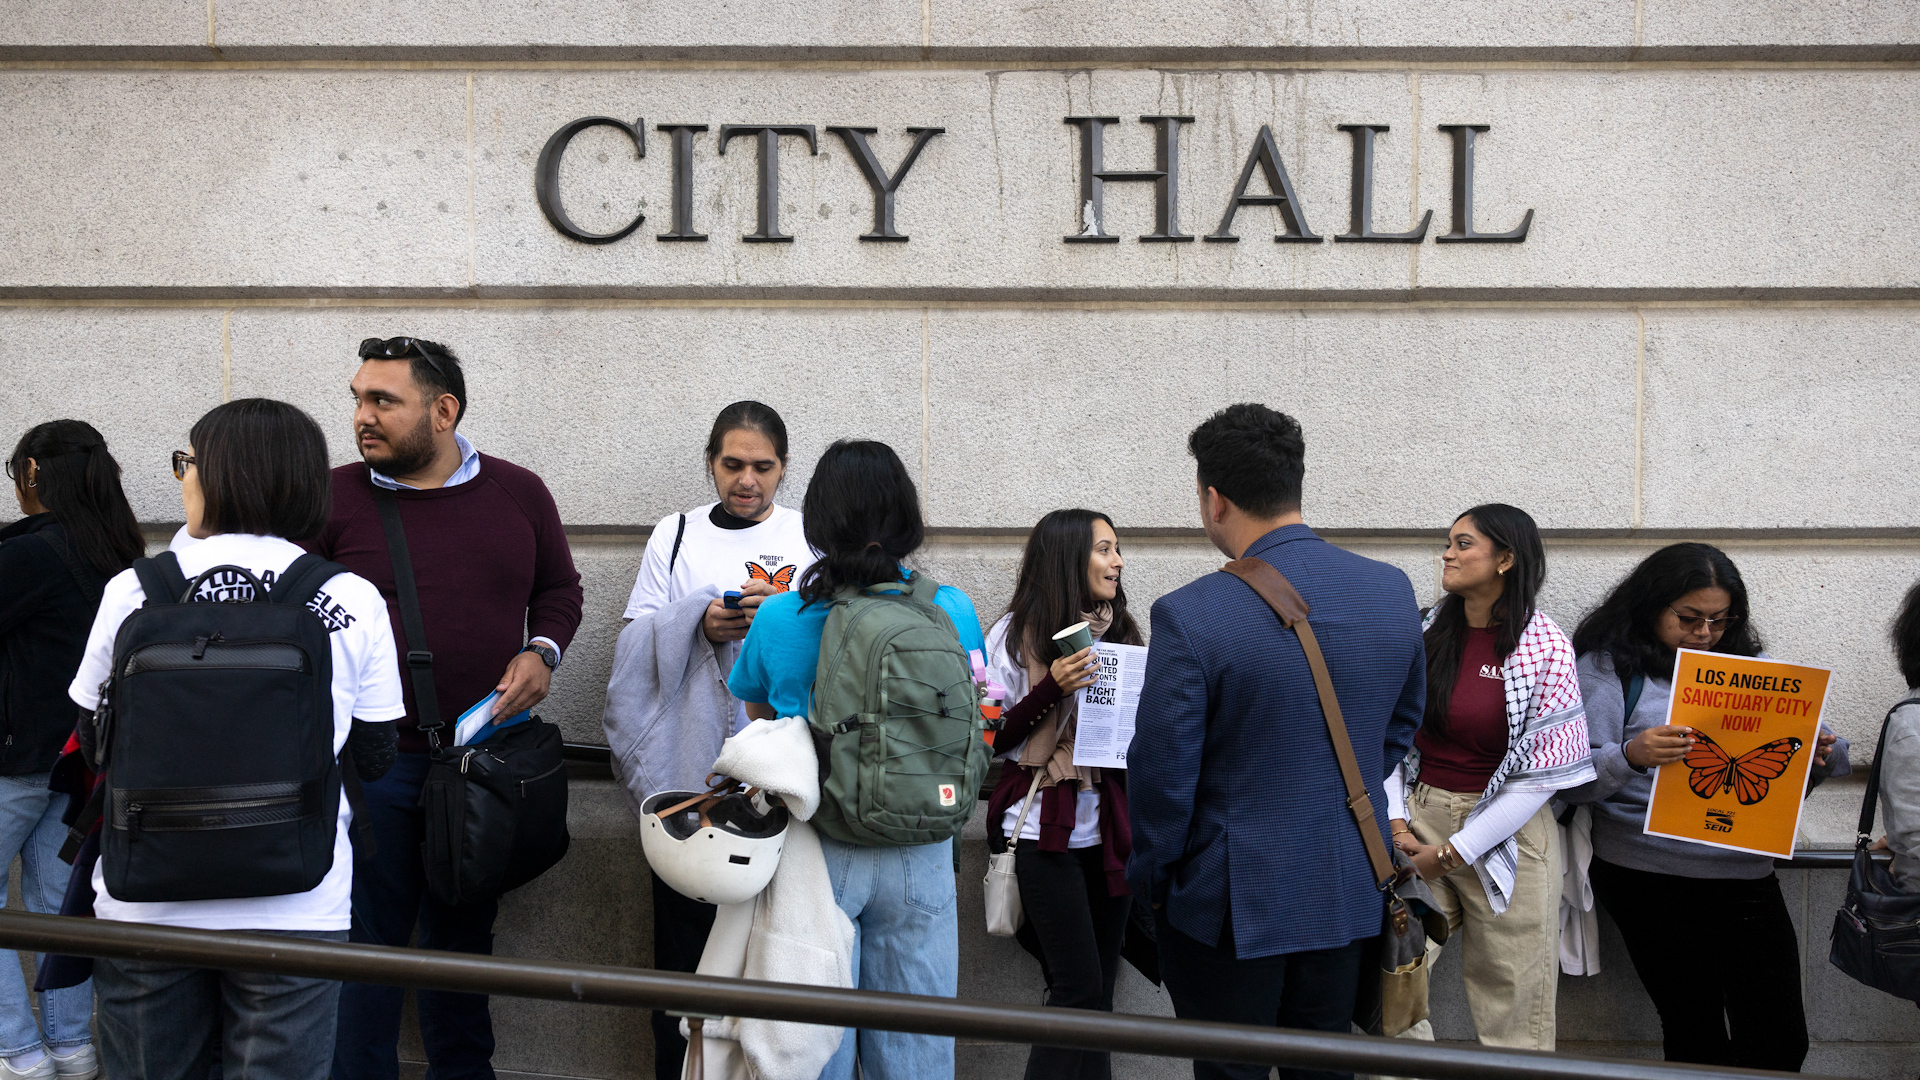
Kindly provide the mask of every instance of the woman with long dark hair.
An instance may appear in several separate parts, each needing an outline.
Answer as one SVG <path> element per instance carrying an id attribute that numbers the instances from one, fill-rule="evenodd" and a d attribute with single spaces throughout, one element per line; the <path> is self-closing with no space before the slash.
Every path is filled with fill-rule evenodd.
<path id="1" fill-rule="evenodd" d="M 1525 511 L 1506 504 L 1484 504 L 1464 512 L 1450 529 L 1440 582 L 1447 595 L 1429 612 L 1425 632 L 1428 686 L 1425 719 L 1407 758 L 1386 784 L 1393 841 L 1412 861 L 1460 936 L 1465 992 L 1481 1043 L 1548 1051 L 1555 1049 L 1561 851 L 1548 802 L 1555 792 L 1587 782 L 1594 777 L 1572 643 L 1535 602 L 1547 570 L 1537 525 Z"/>
<path id="2" fill-rule="evenodd" d="M 1124 562 L 1111 518 L 1087 509 L 1063 509 L 1047 513 L 1029 534 L 1012 602 L 987 635 L 988 673 L 1007 688 L 1009 706 L 995 744 L 1006 766 L 988 805 L 989 848 L 998 851 L 1014 843 L 1016 876 L 1026 918 L 1018 939 L 1041 963 L 1048 985 L 1047 1005 L 1110 1011 L 1131 898 L 1124 871 L 1131 848 L 1123 770 L 1081 767 L 1073 763 L 1077 691 L 1092 683 L 1098 660 L 1092 647 L 1060 656 L 1051 636 L 1084 620 L 1097 640 L 1139 645 L 1144 641 L 1128 608 L 1121 575 Z M 1036 1046 L 1029 1052 L 1027 1080 L 1102 1080 L 1112 1074 L 1108 1053 Z M 1030 797 L 1039 804 L 1021 818 Z"/>
<path id="3" fill-rule="evenodd" d="M 1665 724 L 1677 651 L 1682 648 L 1744 656 L 1765 656 L 1749 613 L 1748 592 L 1739 571 L 1721 550 L 1703 543 L 1681 543 L 1662 548 L 1641 563 L 1581 620 L 1574 636 L 1597 773 L 1595 781 L 1561 795 L 1567 803 L 1592 803 L 1590 882 L 1596 899 L 1618 925 L 1635 969 L 1661 1017 L 1666 1060 L 1797 1072 L 1808 1049 L 1797 937 L 1769 857 L 1644 834 L 1654 768 L 1682 760 L 1692 742 L 1692 729 Z M 1850 771 L 1845 744 L 1822 725 L 1810 785 Z M 1711 911 L 1711 920 L 1690 916 Z"/>
<path id="4" fill-rule="evenodd" d="M 65 692 L 79 665 L 105 583 L 143 554 L 144 542 L 122 489 L 119 468 L 98 431 L 83 421 L 67 419 L 38 424 L 21 437 L 5 466 L 24 517 L 0 532 L 0 717 L 7 737 L 0 749 L 0 858 L 21 857 L 23 899 L 29 912 L 58 912 L 70 874 L 57 855 L 67 834 L 62 821 L 69 799 L 48 789 L 50 770 L 74 727 L 75 711 Z M 88 983 L 44 993 L 37 1025 L 17 964 L 0 976 L 0 1077 L 89 1077 L 98 1072 L 89 1029 L 93 990 Z"/>
<path id="5" fill-rule="evenodd" d="M 793 591 L 768 596 L 760 605 L 728 682 L 754 719 L 810 715 L 813 688 L 829 609 L 843 592 L 920 578 L 903 564 L 924 542 L 925 530 L 916 488 L 898 454 L 882 442 L 839 440 L 816 463 L 802 506 L 805 535 L 818 556 Z M 861 846 L 819 834 L 836 901 L 858 930 L 854 977 L 858 988 L 950 997 L 957 993 L 958 949 L 952 841 L 904 846 Z M 822 1080 L 852 1080 L 857 1057 L 861 1075 L 872 1080 L 942 1080 L 955 1074 L 952 1038 L 863 1029 L 849 1031 L 821 1074 Z M 961 590 L 941 585 L 933 595 L 966 651 L 985 649 L 975 609 Z"/>

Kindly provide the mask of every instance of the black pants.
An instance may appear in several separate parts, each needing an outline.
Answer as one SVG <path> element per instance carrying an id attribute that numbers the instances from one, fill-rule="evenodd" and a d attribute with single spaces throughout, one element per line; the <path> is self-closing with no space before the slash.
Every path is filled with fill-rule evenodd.
<path id="1" fill-rule="evenodd" d="M 652 911 L 655 970 L 691 973 L 696 970 L 717 914 L 717 907 L 683 896 L 650 871 L 652 879 Z M 654 1038 L 656 1080 L 678 1080 L 682 1077 L 687 1041 L 679 1032 L 680 1018 L 655 1010 L 651 1015 L 651 1026 Z"/>
<path id="2" fill-rule="evenodd" d="M 1589 873 L 1596 898 L 1620 929 L 1634 967 L 1661 1018 L 1666 1061 L 1798 1072 L 1808 1051 L 1808 1034 L 1802 998 L 1797 937 L 1775 875 L 1750 880 L 1689 878 L 1624 868 L 1595 858 Z"/>
<path id="3" fill-rule="evenodd" d="M 1020 939 L 1040 958 L 1048 987 L 1047 1006 L 1111 1011 L 1131 897 L 1110 897 L 1101 846 L 1058 852 L 1040 851 L 1036 841 L 1020 840 L 1015 849 L 1015 870 L 1026 920 Z M 1104 1080 L 1112 1076 L 1109 1053 L 1036 1046 L 1030 1052 L 1025 1075 L 1028 1080 Z"/>
<path id="4" fill-rule="evenodd" d="M 1208 946 L 1172 927 L 1163 911 L 1156 914 L 1162 975 L 1178 1018 L 1344 1033 L 1349 1032 L 1366 941 L 1362 940 L 1337 948 L 1244 959 L 1236 957 L 1230 918 L 1217 946 Z M 1194 1061 L 1195 1080 L 1266 1080 L 1270 1067 L 1226 1062 Z M 1350 1080 L 1351 1074 L 1280 1068 L 1281 1080 Z"/>

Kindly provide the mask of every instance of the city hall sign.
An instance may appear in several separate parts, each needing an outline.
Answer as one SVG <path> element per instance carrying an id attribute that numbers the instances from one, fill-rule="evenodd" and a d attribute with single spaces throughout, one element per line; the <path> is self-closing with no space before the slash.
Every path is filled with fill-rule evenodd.
<path id="1" fill-rule="evenodd" d="M 1111 170 L 1104 165 L 1106 127 L 1119 122 L 1118 116 L 1067 116 L 1064 121 L 1078 129 L 1080 232 L 1062 237 L 1065 243 L 1117 243 L 1120 238 L 1104 230 L 1104 192 L 1108 183 L 1150 184 L 1154 192 L 1154 232 L 1138 237 L 1141 242 L 1182 242 L 1197 239 L 1180 229 L 1180 134 L 1193 116 L 1145 115 L 1139 119 L 1155 129 L 1155 168 L 1142 170 Z M 1275 206 L 1286 229 L 1273 238 L 1278 243 L 1321 243 L 1327 238 L 1312 231 L 1268 125 L 1261 125 L 1216 228 L 1201 239 L 1211 242 L 1238 242 L 1233 230 L 1236 215 L 1243 206 Z M 571 140 L 590 127 L 611 127 L 628 136 L 639 159 L 646 153 L 645 124 L 592 115 L 569 122 L 551 135 L 537 159 L 535 185 L 538 204 L 550 224 L 565 236 L 585 244 L 611 244 L 632 234 L 646 218 L 642 213 L 612 232 L 592 233 L 577 226 L 566 211 L 559 184 L 561 164 Z M 782 138 L 803 140 L 810 154 L 818 155 L 818 130 L 811 124 L 722 124 L 718 130 L 716 149 L 721 155 L 738 138 L 757 152 L 757 229 L 741 238 L 750 243 L 792 242 L 794 237 L 779 230 L 779 151 Z M 876 127 L 830 126 L 825 129 L 842 140 L 873 194 L 873 228 L 858 237 L 862 241 L 907 242 L 896 226 L 896 196 L 928 143 L 946 129 L 938 127 L 907 127 L 913 144 L 890 173 L 866 141 Z M 1525 240 L 1535 213 L 1529 208 L 1517 227 L 1505 232 L 1478 232 L 1473 221 L 1475 134 L 1489 130 L 1486 124 L 1439 124 L 1452 140 L 1451 230 L 1435 238 L 1438 243 L 1519 243 Z M 1332 236 L 1334 241 L 1417 244 L 1427 237 L 1433 211 L 1427 210 L 1416 227 L 1405 232 L 1377 232 L 1373 226 L 1374 139 L 1390 128 L 1383 124 L 1340 124 L 1353 142 L 1349 231 Z M 708 130 L 705 124 L 660 124 L 654 129 L 670 136 L 672 229 L 657 235 L 659 241 L 706 241 L 694 225 L 693 135 Z M 1257 171 L 1262 176 L 1266 192 L 1248 192 Z"/>

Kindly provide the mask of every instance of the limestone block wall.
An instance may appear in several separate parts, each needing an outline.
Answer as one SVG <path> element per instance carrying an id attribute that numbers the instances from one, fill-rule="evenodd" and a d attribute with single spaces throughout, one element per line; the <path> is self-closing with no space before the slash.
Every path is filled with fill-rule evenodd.
<path id="1" fill-rule="evenodd" d="M 1776 656 L 1834 667 L 1831 718 L 1866 760 L 1881 712 L 1903 690 L 1884 643 L 1887 620 L 1920 569 L 1914 498 L 1920 331 L 1920 16 L 1912 5 L 1796 0 L 1469 0 L 1443 5 L 1333 0 L 1070 3 L 943 0 L 329 4 L 303 0 L 17 0 L 0 32 L 0 414 L 17 427 L 68 414 L 97 423 L 124 464 L 135 509 L 159 538 L 182 516 L 166 457 L 205 408 L 237 395 L 282 396 L 320 418 L 338 462 L 352 459 L 346 389 L 360 337 L 409 333 L 449 342 L 467 359 L 472 405 L 463 429 L 482 449 L 535 468 L 554 490 L 587 586 L 587 616 L 546 709 L 576 741 L 594 741 L 620 612 L 653 523 L 709 498 L 698 451 L 714 411 L 743 396 L 779 407 L 794 434 L 789 504 L 833 438 L 884 438 L 916 472 L 934 535 L 919 563 L 995 614 L 1007 601 L 1024 531 L 1049 508 L 1088 504 L 1120 522 L 1137 606 L 1218 565 L 1195 523 L 1186 432 L 1221 404 L 1257 399 L 1301 417 L 1309 444 L 1306 515 L 1332 539 L 1406 569 L 1422 597 L 1434 596 L 1439 532 L 1467 505 L 1497 499 L 1529 508 L 1549 534 L 1548 611 L 1569 625 L 1642 556 L 1679 538 L 1722 544 L 1747 573 L 1761 630 Z M 604 784 L 576 788 L 576 854 L 506 905 L 503 952 L 647 963 L 645 872 L 626 812 Z M 1839 875 L 1793 876 L 1820 1072 L 1908 1075 L 1920 1023 L 1825 971 L 1824 939 Z M 501 1068 L 531 1074 L 628 1078 L 651 1068 L 644 1024 L 620 1012 L 500 1002 Z M 1176 242 L 1156 242 L 1152 184 L 1108 183 L 1099 222 L 1114 243 L 1066 243 L 1085 228 L 1079 116 L 1104 116 L 1104 168 L 1152 170 L 1161 115 L 1178 116 Z M 1587 1051 L 1651 1053 L 1658 1031 L 1616 945 L 1607 977 L 1563 986 L 1562 1039 Z M 1038 972 L 1022 953 L 976 933 L 978 839 L 962 846 L 964 994 L 1038 1002 Z M 1221 222 L 1265 128 L 1316 243 L 1276 242 L 1284 215 L 1256 204 Z M 635 125 L 582 131 L 559 162 L 564 211 L 589 233 L 642 223 L 616 243 L 583 244 L 556 231 L 537 200 L 535 166 L 555 130 L 588 115 Z M 894 197 L 899 243 L 870 242 L 875 196 L 836 125 L 862 127 L 882 168 L 896 171 L 918 127 L 937 127 Z M 1341 124 L 1376 124 L 1372 227 L 1397 233 L 1433 213 L 1422 243 L 1349 243 L 1354 143 Z M 1473 228 L 1495 233 L 1533 216 L 1524 243 L 1440 243 L 1456 213 L 1454 124 L 1486 124 L 1474 144 Z M 727 124 L 814 125 L 777 141 L 779 243 L 758 243 L 762 168 L 751 134 L 720 143 Z M 1807 847 L 1845 846 L 1861 789 L 1838 782 L 1813 796 L 1801 833 Z M 692 125 L 686 201 L 701 242 L 660 242 L 675 220 L 674 124 Z M 1004 1075 L 1018 1051 L 964 1047 L 966 1075 Z M 1165 1012 L 1164 997 L 1129 981 L 1124 1007 Z M 1445 1007 L 1442 1037 L 1471 1035 L 1461 1009 Z M 1123 1075 L 1173 1074 L 1141 1060 Z"/>

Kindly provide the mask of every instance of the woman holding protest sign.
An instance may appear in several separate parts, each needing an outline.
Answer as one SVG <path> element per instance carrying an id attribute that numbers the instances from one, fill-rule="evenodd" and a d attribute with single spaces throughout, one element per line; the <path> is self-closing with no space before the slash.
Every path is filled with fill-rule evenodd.
<path id="1" fill-rule="evenodd" d="M 1798 1071 L 1809 1044 L 1801 992 L 1798 942 L 1770 857 L 1644 833 L 1655 768 L 1681 761 L 1695 741 L 1693 728 L 1667 725 L 1677 650 L 1686 649 L 1752 657 L 1765 656 L 1750 620 L 1747 589 L 1734 564 L 1720 549 L 1696 542 L 1666 546 L 1646 559 L 1581 621 L 1574 638 L 1598 778 L 1561 796 L 1567 802 L 1593 804 L 1591 886 L 1621 931 L 1634 967 L 1660 1015 L 1667 1061 Z M 1846 744 L 1822 724 L 1809 785 L 1850 771 Z"/>
<path id="2" fill-rule="evenodd" d="M 1426 719 L 1407 759 L 1386 783 L 1393 841 L 1431 885 L 1439 906 L 1462 935 L 1463 976 L 1476 1029 L 1483 1044 L 1551 1051 L 1555 1045 L 1561 851 L 1548 802 L 1555 792 L 1590 781 L 1594 776 L 1572 644 L 1535 602 L 1546 568 L 1538 527 L 1528 513 L 1506 504 L 1485 504 L 1467 511 L 1450 528 L 1440 583 L 1447 594 L 1428 614 L 1425 635 L 1428 662 Z M 1431 1035 L 1416 1025 L 1415 1037 Z"/>
<path id="3" fill-rule="evenodd" d="M 1123 770 L 1082 767 L 1074 762 L 1077 692 L 1094 682 L 1098 659 L 1092 646 L 1061 656 L 1053 635 L 1083 621 L 1097 640 L 1143 645 L 1120 581 L 1124 563 L 1114 525 L 1106 515 L 1080 508 L 1048 513 L 1030 532 L 1012 602 L 987 635 L 989 675 L 1007 689 L 1008 707 L 995 746 L 1006 766 L 987 806 L 990 851 L 1014 844 L 1016 877 L 1025 918 L 1017 938 L 1041 963 L 1048 986 L 1047 1005 L 1110 1011 L 1131 901 L 1124 870 L 1131 850 Z M 1102 1080 L 1112 1074 L 1108 1053 L 1034 1046 L 1024 1075 L 1031 1080 L 1056 1077 Z"/>

